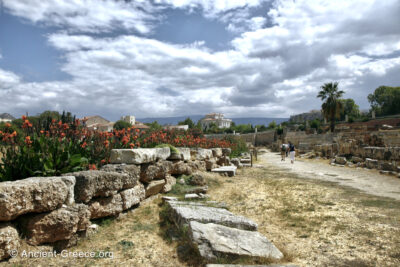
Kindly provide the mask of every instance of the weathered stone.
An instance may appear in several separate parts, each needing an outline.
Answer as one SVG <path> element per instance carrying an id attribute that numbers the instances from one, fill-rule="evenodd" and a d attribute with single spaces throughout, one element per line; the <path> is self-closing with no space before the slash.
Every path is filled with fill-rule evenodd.
<path id="1" fill-rule="evenodd" d="M 222 152 L 224 156 L 229 156 L 231 153 L 231 148 L 222 148 Z"/>
<path id="2" fill-rule="evenodd" d="M 207 193 L 208 189 L 208 186 L 195 186 L 197 187 L 193 187 L 185 189 L 185 193 L 189 194 L 194 193 L 198 194 L 201 193 Z"/>
<path id="3" fill-rule="evenodd" d="M 127 164 L 108 164 L 104 166 L 102 166 L 100 170 L 110 172 L 126 173 L 131 176 L 132 180 L 136 180 L 137 181 L 140 179 L 141 167 L 137 165 Z"/>
<path id="4" fill-rule="evenodd" d="M 220 158 L 218 157 L 222 157 L 223 153 L 222 154 L 222 149 L 220 148 L 214 148 L 210 149 L 212 150 L 213 157 Z"/>
<path id="5" fill-rule="evenodd" d="M 178 160 L 189 161 L 191 159 L 190 148 L 178 147 L 177 146 L 178 153 L 171 153 L 170 157 L 167 159 L 172 160 Z"/>
<path id="6" fill-rule="evenodd" d="M 76 232 L 85 230 L 90 224 L 90 213 L 86 205 L 82 204 L 77 204 L 74 206 L 58 209 L 48 213 L 40 214 L 26 217 L 21 219 L 21 226 L 29 244 L 36 245 L 44 243 L 51 243 L 60 240 L 66 240 L 72 238 Z"/>
<path id="7" fill-rule="evenodd" d="M 111 152 L 110 161 L 114 164 L 124 163 L 129 164 L 138 164 L 149 163 L 154 162 L 159 159 L 166 160 L 170 155 L 170 147 L 165 147 L 163 148 L 150 148 L 128 149 L 113 149 Z"/>
<path id="8" fill-rule="evenodd" d="M 378 168 L 385 171 L 393 171 L 397 169 L 397 166 L 389 162 L 387 162 L 381 161 L 383 162 L 378 162 Z"/>
<path id="9" fill-rule="evenodd" d="M 371 158 L 366 158 L 365 163 L 366 163 L 366 167 L 370 169 L 376 169 L 378 166 L 378 160 L 370 159 Z"/>
<path id="10" fill-rule="evenodd" d="M 189 206 L 202 206 L 220 208 L 226 209 L 228 208 L 226 203 L 222 202 L 212 201 L 198 201 L 194 202 L 186 201 L 180 201 L 176 198 L 172 197 L 168 197 L 168 199 L 165 199 L 164 202 L 166 202 L 167 201 L 172 203 L 172 205 Z"/>
<path id="11" fill-rule="evenodd" d="M 206 170 L 209 171 L 210 171 L 215 168 L 218 168 L 218 166 L 215 160 L 213 159 L 207 159 L 209 160 L 205 160 L 206 166 Z"/>
<path id="12" fill-rule="evenodd" d="M 196 148 L 192 148 L 191 151 L 191 159 L 194 160 L 202 160 L 209 159 L 213 157 L 213 153 L 211 149 Z"/>
<path id="13" fill-rule="evenodd" d="M 176 178 L 168 174 L 167 174 L 165 178 L 165 183 L 162 190 L 163 193 L 167 193 L 167 192 L 171 191 L 173 185 L 174 186 L 176 183 Z"/>
<path id="14" fill-rule="evenodd" d="M 145 164 L 141 165 L 141 170 L 140 181 L 148 183 L 154 179 L 164 179 L 169 172 L 170 174 L 173 164 L 171 161 L 162 160 L 158 161 L 158 162 L 150 164 Z"/>
<path id="15" fill-rule="evenodd" d="M 232 165 L 233 166 L 225 166 L 217 168 L 210 170 L 213 172 L 226 174 L 230 177 L 235 176 L 237 167 Z"/>
<path id="16" fill-rule="evenodd" d="M 185 194 L 184 198 L 187 199 L 201 199 L 201 196 L 195 193 L 188 193 L 190 194 Z"/>
<path id="17" fill-rule="evenodd" d="M 145 196 L 146 198 L 157 194 L 161 192 L 166 182 L 165 180 L 154 180 L 148 184 L 145 188 Z"/>
<path id="18" fill-rule="evenodd" d="M 203 206 L 194 206 L 182 205 L 177 202 L 172 201 L 167 203 L 171 209 L 171 217 L 176 224 L 180 226 L 187 224 L 191 221 L 196 221 L 204 223 L 214 223 L 236 228 L 241 229 L 250 230 L 254 231 L 257 230 L 257 224 L 249 219 L 242 216 L 238 216 L 225 209 Z"/>
<path id="19" fill-rule="evenodd" d="M 359 157 L 353 156 L 351 159 L 352 162 L 354 163 L 358 163 L 363 162 L 363 159 Z"/>
<path id="20" fill-rule="evenodd" d="M 188 164 L 181 161 L 180 161 L 173 164 L 170 173 L 173 175 L 181 175 L 183 174 L 188 175 L 192 174 L 192 169 Z"/>
<path id="21" fill-rule="evenodd" d="M 122 198 L 123 206 L 122 205 L 123 210 L 126 210 L 138 204 L 144 199 L 145 199 L 145 190 L 144 185 L 140 183 L 134 187 L 120 192 L 120 194 Z"/>
<path id="22" fill-rule="evenodd" d="M 11 251 L 18 251 L 18 250 L 20 246 L 20 241 L 18 233 L 15 227 L 8 223 L 0 223 L 0 260 L 6 259 L 11 257 L 10 252 Z"/>
<path id="23" fill-rule="evenodd" d="M 137 177 L 134 177 L 126 173 L 122 173 L 103 171 L 82 171 L 69 174 L 76 176 L 75 197 L 76 202 L 83 202 L 87 203 L 94 197 L 107 197 L 113 195 L 117 191 L 134 187 L 137 183 Z"/>
<path id="24" fill-rule="evenodd" d="M 162 200 L 164 204 L 166 201 L 178 201 L 178 198 L 176 197 L 166 196 L 162 196 Z"/>
<path id="25" fill-rule="evenodd" d="M 229 157 L 223 156 L 225 157 L 222 157 L 217 160 L 217 164 L 221 166 L 229 166 L 231 163 Z"/>
<path id="26" fill-rule="evenodd" d="M 243 167 L 241 162 L 240 159 L 236 158 L 232 158 L 231 161 L 232 165 L 233 164 L 238 168 L 239 168 Z"/>
<path id="27" fill-rule="evenodd" d="M 208 264 L 204 267 L 299 267 L 298 265 L 286 264 L 281 264 L 263 265 L 245 265 L 227 264 Z"/>
<path id="28" fill-rule="evenodd" d="M 335 156 L 335 162 L 336 164 L 345 165 L 347 161 L 345 157 L 341 157 L 337 156 L 336 158 Z"/>
<path id="29" fill-rule="evenodd" d="M 222 256 L 244 256 L 279 260 L 283 258 L 283 254 L 265 237 L 258 232 L 241 230 L 212 223 L 205 224 L 194 221 L 189 222 L 189 235 L 191 240 L 196 246 L 201 256 L 208 261 L 213 261 Z"/>
<path id="30" fill-rule="evenodd" d="M 64 204 L 71 205 L 73 204 L 73 190 L 75 183 L 75 177 L 67 176 L 69 177 L 34 177 L 11 182 L 4 182 L 0 183 L 0 221 L 8 221 L 14 219 L 20 215 L 33 212 L 38 213 L 51 211 L 60 207 Z"/>
<path id="31" fill-rule="evenodd" d="M 189 180 L 189 184 L 197 186 L 203 186 L 207 184 L 206 181 L 206 180 L 202 174 L 198 173 L 194 173 L 190 179 Z"/>
<path id="32" fill-rule="evenodd" d="M 111 216 L 115 216 L 122 212 L 124 204 L 122 198 L 121 194 L 116 194 L 111 196 L 103 198 L 98 198 L 94 199 L 89 203 L 89 207 L 91 214 L 91 219 L 95 219 L 105 217 Z"/>
<path id="33" fill-rule="evenodd" d="M 192 170 L 192 172 L 199 171 L 206 171 L 206 165 L 204 161 L 200 161 L 196 160 L 197 161 L 191 161 L 187 163 L 188 165 Z"/>
<path id="34" fill-rule="evenodd" d="M 79 235 L 78 233 L 74 233 L 69 239 L 65 240 L 59 240 L 55 242 L 52 244 L 55 251 L 60 252 L 65 249 L 68 248 L 72 247 L 77 245 L 79 240 Z"/>

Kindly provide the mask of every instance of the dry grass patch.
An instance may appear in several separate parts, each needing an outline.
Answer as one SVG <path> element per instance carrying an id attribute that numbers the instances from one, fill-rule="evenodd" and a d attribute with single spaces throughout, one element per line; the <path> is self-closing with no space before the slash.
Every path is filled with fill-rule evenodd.
<path id="1" fill-rule="evenodd" d="M 210 194 L 214 200 L 226 202 L 232 212 L 251 218 L 259 224 L 259 231 L 264 234 L 279 248 L 284 251 L 286 261 L 295 263 L 301 266 L 400 266 L 399 250 L 400 246 L 400 202 L 391 199 L 371 196 L 350 188 L 339 186 L 335 183 L 304 179 L 284 170 L 271 167 L 246 169 L 240 170 L 237 176 L 232 178 L 216 177 L 221 186 L 217 188 L 210 187 Z"/>

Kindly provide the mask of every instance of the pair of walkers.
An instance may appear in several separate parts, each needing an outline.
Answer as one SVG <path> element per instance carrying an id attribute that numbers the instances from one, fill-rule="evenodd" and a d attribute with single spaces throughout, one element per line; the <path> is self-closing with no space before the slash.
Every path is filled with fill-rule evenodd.
<path id="1" fill-rule="evenodd" d="M 281 147 L 281 161 L 285 161 L 285 159 L 288 155 L 289 154 L 291 162 L 293 165 L 295 158 L 295 147 L 293 143 L 289 141 L 289 143 L 287 144 L 282 144 Z"/>

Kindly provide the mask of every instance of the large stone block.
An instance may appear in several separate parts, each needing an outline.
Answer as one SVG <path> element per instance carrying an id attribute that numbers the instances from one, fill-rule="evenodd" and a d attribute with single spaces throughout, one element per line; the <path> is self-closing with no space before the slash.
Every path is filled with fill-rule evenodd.
<path id="1" fill-rule="evenodd" d="M 123 206 L 123 210 L 126 210 L 140 203 L 145 197 L 145 189 L 143 184 L 139 183 L 139 184 L 134 187 L 135 188 L 127 189 L 125 190 L 120 192 L 120 194 L 122 198 Z"/>
<path id="2" fill-rule="evenodd" d="M 222 152 L 224 156 L 229 156 L 231 153 L 231 148 L 222 148 Z"/>
<path id="3" fill-rule="evenodd" d="M 77 231 L 84 231 L 90 224 L 90 213 L 87 206 L 83 204 L 77 204 L 74 206 L 58 209 L 48 213 L 40 214 L 32 216 L 27 216 L 21 219 L 21 226 L 27 238 L 27 242 L 33 245 L 37 245 L 45 243 L 51 243 L 60 240 L 66 240 L 72 238 Z"/>
<path id="4" fill-rule="evenodd" d="M 220 158 L 218 157 L 222 157 L 223 153 L 222 154 L 222 149 L 220 148 L 212 148 L 213 157 Z"/>
<path id="5" fill-rule="evenodd" d="M 137 164 L 150 163 L 160 159 L 165 160 L 170 156 L 170 150 L 169 146 L 164 148 L 150 148 L 128 149 L 113 149 L 111 152 L 110 161 L 114 164 L 124 163 L 129 164 Z"/>
<path id="6" fill-rule="evenodd" d="M 4 182 L 0 183 L 0 221 L 8 221 L 14 219 L 20 215 L 28 213 L 36 213 L 52 211 L 62 206 L 63 204 L 72 205 L 74 201 L 74 194 L 75 177 L 67 176 L 69 177 L 34 177 L 11 182 Z"/>
<path id="7" fill-rule="evenodd" d="M 154 179 L 163 179 L 167 176 L 166 175 L 170 173 L 173 166 L 173 164 L 171 161 L 161 160 L 155 163 L 145 164 L 141 165 L 141 170 L 140 181 L 148 183 L 152 181 Z"/>
<path id="8" fill-rule="evenodd" d="M 146 198 L 159 193 L 162 191 L 164 186 L 166 182 L 165 180 L 154 180 L 148 184 L 145 188 L 145 196 Z"/>
<path id="9" fill-rule="evenodd" d="M 117 191 L 134 187 L 137 183 L 137 177 L 132 176 L 126 173 L 121 173 L 105 171 L 84 171 L 72 173 L 69 175 L 74 175 L 76 178 L 75 193 L 75 200 L 78 202 L 82 202 L 86 203 L 90 201 L 93 197 L 107 197 L 112 195 Z"/>
<path id="10" fill-rule="evenodd" d="M 121 194 L 117 194 L 104 198 L 98 198 L 93 200 L 89 202 L 89 207 L 91 214 L 91 219 L 95 219 L 105 217 L 111 216 L 115 216 L 122 212 L 123 210 L 123 204 L 124 206 L 123 200 Z"/>
<path id="11" fill-rule="evenodd" d="M 205 206 L 193 206 L 171 201 L 167 203 L 171 211 L 170 215 L 172 219 L 178 226 L 187 225 L 191 221 L 196 221 L 204 223 L 214 223 L 245 230 L 251 230 L 253 231 L 257 230 L 257 224 L 251 220 L 245 217 L 236 215 L 225 209 Z"/>
<path id="12" fill-rule="evenodd" d="M 20 241 L 18 233 L 15 227 L 8 223 L 1 223 L 0 226 L 0 260 L 6 259 L 11 257 L 10 252 L 13 251 L 18 251 L 18 250 L 20 246 Z"/>
<path id="13" fill-rule="evenodd" d="M 347 161 L 345 157 L 341 157 L 337 156 L 335 158 L 335 163 L 337 164 L 344 165 L 348 162 Z"/>
<path id="14" fill-rule="evenodd" d="M 131 176 L 132 180 L 134 180 L 139 181 L 140 177 L 141 169 L 141 167 L 137 165 L 127 164 L 108 164 L 100 168 L 101 172 L 102 171 L 112 172 L 125 173 Z"/>
<path id="15" fill-rule="evenodd" d="M 208 149 L 198 148 L 197 151 L 196 159 L 199 160 L 204 160 L 209 159 L 213 157 L 213 153 L 211 149 Z"/>
<path id="16" fill-rule="evenodd" d="M 187 163 L 188 165 L 192 170 L 192 172 L 199 171 L 206 171 L 206 163 L 204 161 L 200 161 L 196 160 L 197 161 L 191 161 Z"/>
<path id="17" fill-rule="evenodd" d="M 178 147 L 177 146 L 178 153 L 171 153 L 170 157 L 167 159 L 172 160 L 178 160 L 189 161 L 191 159 L 190 148 Z"/>
<path id="18" fill-rule="evenodd" d="M 171 191 L 172 187 L 176 184 L 176 178 L 168 174 L 169 175 L 166 175 L 165 179 L 165 183 L 162 190 L 163 193 L 167 193 L 167 192 Z"/>
<path id="19" fill-rule="evenodd" d="M 378 168 L 378 160 L 367 158 L 366 157 L 365 164 L 366 162 L 366 167 L 370 169 L 374 169 Z"/>
<path id="20" fill-rule="evenodd" d="M 206 170 L 209 171 L 210 171 L 215 168 L 218 168 L 218 166 L 215 160 L 216 159 L 207 159 L 209 160 L 205 160 L 206 166 Z"/>
<path id="21" fill-rule="evenodd" d="M 180 161 L 173 164 L 170 173 L 173 175 L 184 175 L 182 174 L 188 175 L 192 174 L 192 169 L 188 163 L 185 163 L 181 161 Z"/>
<path id="22" fill-rule="evenodd" d="M 220 257 L 230 257 L 234 256 L 241 257 L 245 256 L 250 257 L 263 258 L 275 260 L 279 260 L 283 258 L 283 254 L 265 237 L 258 232 L 241 230 L 212 223 L 205 224 L 195 221 L 191 221 L 189 225 L 189 235 L 191 240 L 195 245 L 198 250 L 200 255 L 206 260 L 211 262 L 216 260 Z"/>

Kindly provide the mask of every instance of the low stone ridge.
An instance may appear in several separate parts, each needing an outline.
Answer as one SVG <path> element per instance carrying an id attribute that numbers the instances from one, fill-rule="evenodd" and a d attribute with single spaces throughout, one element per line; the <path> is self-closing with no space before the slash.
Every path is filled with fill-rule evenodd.
<path id="1" fill-rule="evenodd" d="M 204 206 L 197 206 L 183 205 L 178 202 L 167 202 L 167 203 L 171 209 L 171 217 L 178 227 L 187 224 L 191 221 L 196 221 L 204 223 L 214 223 L 236 228 L 241 229 L 255 231 L 257 230 L 258 226 L 255 222 L 245 217 L 236 215 L 225 209 L 221 208 L 212 207 Z"/>
<path id="2" fill-rule="evenodd" d="M 57 209 L 49 213 L 40 214 L 23 218 L 21 218 L 21 222 L 20 224 L 26 236 L 28 244 L 37 245 L 45 243 L 51 243 L 60 240 L 66 240 L 72 238 L 77 231 L 85 231 L 90 224 L 90 213 L 86 205 L 82 204 L 77 204 L 75 206 Z"/>
<path id="3" fill-rule="evenodd" d="M 155 195 L 161 192 L 166 182 L 165 180 L 154 180 L 148 184 L 145 188 L 145 197 L 147 198 L 153 195 Z"/>
<path id="4" fill-rule="evenodd" d="M 154 179 L 164 179 L 168 173 L 170 173 L 173 166 L 173 164 L 171 161 L 161 160 L 153 164 L 142 164 L 141 167 L 140 181 L 148 183 L 152 181 Z"/>
<path id="5" fill-rule="evenodd" d="M 9 223 L 1 223 L 0 226 L 0 260 L 6 259 L 11 257 L 10 252 L 10 251 L 16 250 L 17 252 L 20 246 L 20 241 L 18 233 L 15 227 L 13 226 Z"/>
<path id="6" fill-rule="evenodd" d="M 16 181 L 0 183 L 0 221 L 7 221 L 12 220 L 23 214 L 34 212 L 37 213 L 51 211 L 62 206 L 64 204 L 72 205 L 74 201 L 73 189 L 75 184 L 75 177 L 67 176 L 69 177 L 34 177 Z"/>
<path id="7" fill-rule="evenodd" d="M 122 163 L 129 164 L 141 164 L 154 162 L 161 159 L 165 160 L 171 155 L 169 146 L 163 148 L 150 148 L 128 149 L 114 149 L 111 151 L 110 160 L 112 164 L 118 164 Z"/>
<path id="8" fill-rule="evenodd" d="M 212 261 L 222 256 L 239 256 L 258 257 L 276 260 L 282 259 L 283 255 L 266 237 L 262 236 L 259 232 L 242 230 L 228 227 L 222 225 L 211 223 L 205 224 L 194 221 L 189 222 L 189 234 L 192 242 L 195 243 L 200 255 L 208 261 Z"/>
<path id="9" fill-rule="evenodd" d="M 227 204 L 222 202 L 223 203 L 219 202 L 210 200 L 211 201 L 198 201 L 194 202 L 188 201 L 180 201 L 175 197 L 168 197 L 164 196 L 163 199 L 165 201 L 173 202 L 170 204 L 175 205 L 181 205 L 186 206 L 184 205 L 191 206 L 200 206 L 213 207 L 227 209 Z"/>
<path id="10" fill-rule="evenodd" d="M 244 265 L 226 264 L 207 264 L 206 267 L 298 267 L 297 265 L 293 265 L 289 264 L 290 265 L 282 264 L 284 265 L 280 264 L 264 265 Z"/>
<path id="11" fill-rule="evenodd" d="M 76 177 L 75 196 L 76 202 L 82 202 L 86 203 L 90 201 L 93 197 L 107 197 L 113 195 L 117 191 L 134 187 L 137 183 L 137 178 L 127 174 L 128 173 L 123 173 L 103 171 L 95 171 L 84 171 L 72 173 L 68 174 Z"/>

